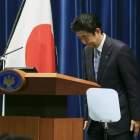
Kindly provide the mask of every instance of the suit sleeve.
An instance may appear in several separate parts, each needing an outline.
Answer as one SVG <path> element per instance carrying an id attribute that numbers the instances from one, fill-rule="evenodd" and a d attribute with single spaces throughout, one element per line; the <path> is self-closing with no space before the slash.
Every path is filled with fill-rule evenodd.
<path id="1" fill-rule="evenodd" d="M 84 118 L 86 122 L 88 119 L 88 109 L 87 100 L 87 96 L 85 94 L 85 98 L 84 103 L 85 101 L 84 110 Z M 84 79 L 87 80 L 89 79 L 87 77 L 86 64 L 85 52 L 85 48 L 83 54 L 84 54 L 83 58 L 84 57 L 83 63 L 84 61 Z"/>
<path id="2" fill-rule="evenodd" d="M 140 120 L 140 86 L 138 77 L 137 66 L 134 56 L 131 50 L 128 46 L 123 46 L 120 50 L 118 58 L 118 62 L 119 70 L 122 76 L 122 79 L 124 83 L 126 91 L 127 91 L 127 95 L 130 108 L 131 118 L 131 119 L 136 120 Z"/>

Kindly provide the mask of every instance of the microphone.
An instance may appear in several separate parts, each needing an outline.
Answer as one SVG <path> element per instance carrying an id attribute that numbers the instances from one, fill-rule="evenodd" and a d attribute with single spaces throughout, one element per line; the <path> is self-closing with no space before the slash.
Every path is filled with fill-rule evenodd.
<path id="1" fill-rule="evenodd" d="M 0 69 L 2 65 L 2 70 L 4 70 L 6 58 L 4 57 L 7 55 L 19 50 L 23 48 L 24 47 L 19 47 L 21 48 L 18 48 L 10 52 L 6 53 L 1 56 L 0 57 L 1 62 L 0 65 Z"/>

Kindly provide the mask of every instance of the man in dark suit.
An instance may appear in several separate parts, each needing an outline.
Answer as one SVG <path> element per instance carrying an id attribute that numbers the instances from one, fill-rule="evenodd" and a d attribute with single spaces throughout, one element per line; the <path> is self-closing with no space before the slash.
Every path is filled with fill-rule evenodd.
<path id="1" fill-rule="evenodd" d="M 138 134 L 140 125 L 139 119 L 140 121 L 140 86 L 138 78 L 137 68 L 134 56 L 129 47 L 121 41 L 113 39 L 103 33 L 102 34 L 101 24 L 98 18 L 91 14 L 82 14 L 73 21 L 71 25 L 72 30 L 76 32 L 79 38 L 81 39 L 82 43 L 86 45 L 84 49 L 84 65 L 85 79 L 91 81 L 97 82 L 103 88 L 110 88 L 116 90 L 118 94 L 119 98 L 120 107 L 121 113 L 121 119 L 117 122 L 109 124 L 107 133 L 108 137 L 108 140 L 133 140 L 133 131 L 135 138 Z M 88 110 L 87 101 L 85 97 L 85 121 L 84 130 L 86 127 L 89 140 L 103 140 L 104 134 L 104 130 L 102 124 L 98 122 L 91 120 L 88 115 Z"/>

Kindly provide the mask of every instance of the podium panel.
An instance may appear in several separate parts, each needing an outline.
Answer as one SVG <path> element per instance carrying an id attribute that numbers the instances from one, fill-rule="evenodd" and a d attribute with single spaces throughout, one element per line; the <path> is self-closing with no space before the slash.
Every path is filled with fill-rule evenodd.
<path id="1" fill-rule="evenodd" d="M 5 133 L 9 133 L 13 134 L 17 136 L 29 137 L 33 139 L 34 140 L 39 140 L 39 124 L 40 118 L 38 117 L 21 117 L 5 116 L 0 116 L 0 134 Z"/>
<path id="2" fill-rule="evenodd" d="M 0 117 L 0 134 L 5 133 L 11 133 L 17 136 L 29 137 L 33 139 L 34 140 L 82 140 L 83 138 L 83 119 L 81 118 L 77 118 L 69 119 L 71 118 L 61 119 L 63 118 L 57 119 L 48 119 L 37 117 L 16 117 L 7 116 L 3 117 Z"/>

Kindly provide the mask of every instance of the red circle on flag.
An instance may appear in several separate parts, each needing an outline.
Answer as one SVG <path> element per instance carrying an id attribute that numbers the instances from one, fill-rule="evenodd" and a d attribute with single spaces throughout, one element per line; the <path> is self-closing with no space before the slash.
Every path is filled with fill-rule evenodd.
<path id="1" fill-rule="evenodd" d="M 27 41 L 26 48 L 25 57 L 26 63 L 26 67 L 34 67 L 36 68 L 38 72 L 43 73 L 52 73 L 56 71 L 55 68 L 55 54 L 54 39 L 53 35 L 51 31 L 51 25 L 47 24 L 43 24 L 35 27 L 32 31 Z"/>

